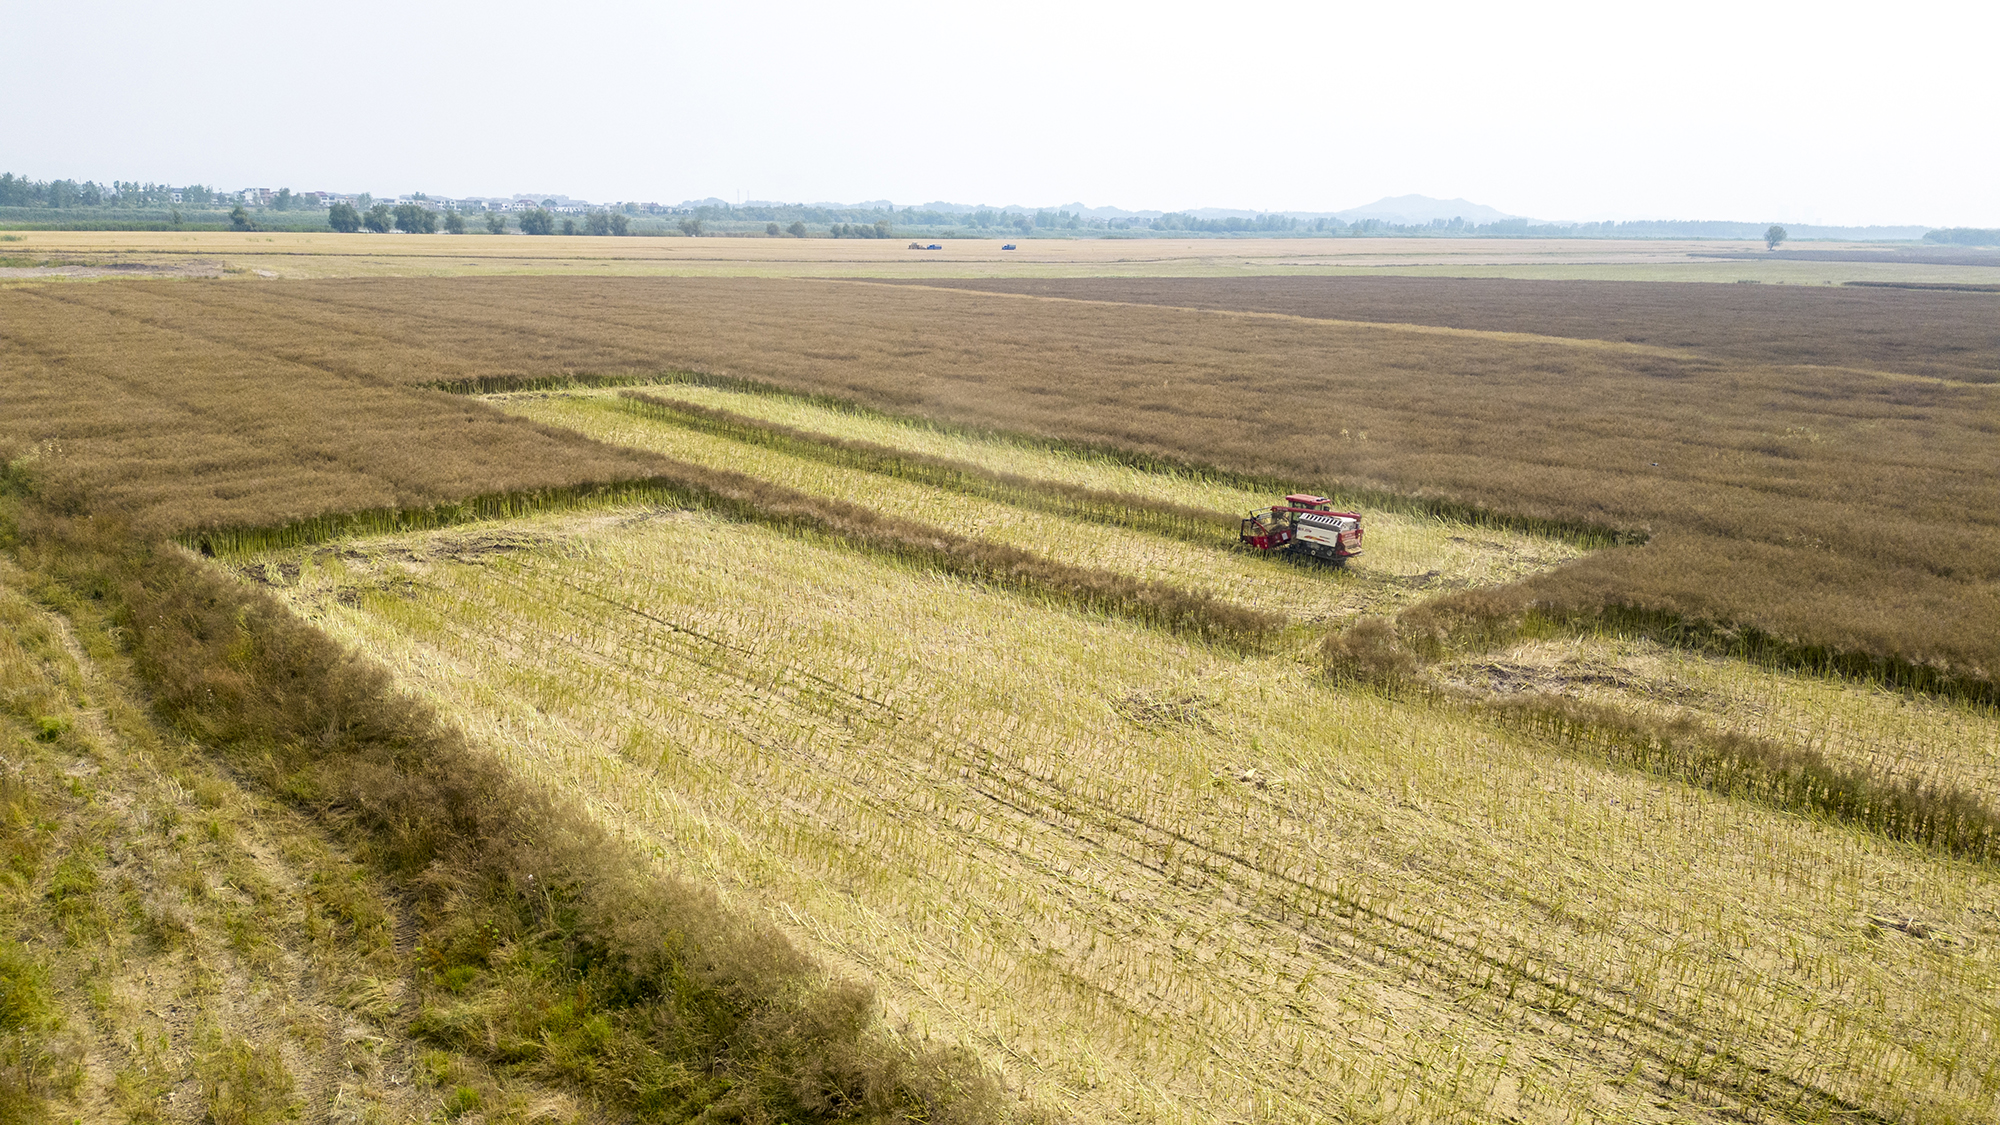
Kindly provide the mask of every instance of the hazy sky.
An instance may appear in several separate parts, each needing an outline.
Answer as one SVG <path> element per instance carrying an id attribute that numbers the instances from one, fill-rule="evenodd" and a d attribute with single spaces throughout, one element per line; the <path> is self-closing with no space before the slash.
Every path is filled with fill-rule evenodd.
<path id="1" fill-rule="evenodd" d="M 798 4 L 346 2 L 196 5 L 114 0 L 81 8 L 35 0 L 0 0 L 8 60 L 0 70 L 0 169 L 33 176 L 446 195 L 558 192 L 599 201 L 699 198 L 1106 205 L 1336 210 L 1403 193 L 1463 198 L 1542 219 L 1677 218 L 2000 226 L 2000 99 L 1993 78 L 2000 5 L 1985 3 L 1232 4 Z"/>

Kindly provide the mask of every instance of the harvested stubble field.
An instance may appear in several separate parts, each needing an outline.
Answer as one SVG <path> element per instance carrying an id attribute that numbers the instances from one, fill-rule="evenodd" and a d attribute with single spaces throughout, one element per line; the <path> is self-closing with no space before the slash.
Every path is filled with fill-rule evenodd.
<path id="1" fill-rule="evenodd" d="M 642 1089 L 715 1099 L 738 1074 L 792 1097 L 822 1073 L 973 1122 L 1000 1118 L 945 1054 L 905 1061 L 905 1044 L 964 1042 L 1045 1111 L 1087 1120 L 1978 1120 L 2000 1106 L 1990 1008 L 2000 916 L 1992 867 L 1828 817 L 1682 785 L 1487 706 L 1542 692 L 1745 738 L 1778 738 L 1882 775 L 1990 795 L 1995 716 L 1968 703 L 1904 697 L 1528 620 L 1487 650 L 1447 650 L 1421 676 L 1438 690 L 1377 691 L 1322 676 L 1304 625 L 1247 646 L 1148 625 L 1147 592 L 1214 592 L 1213 613 L 1339 619 L 1499 581 L 1558 605 L 1657 605 L 1888 652 L 1942 654 L 1976 683 L 1992 589 L 1987 389 L 1621 343 L 851 284 L 513 280 L 283 284 L 102 284 L 0 293 L 0 440 L 50 537 L 6 537 L 41 597 L 86 625 L 108 663 L 128 649 L 174 736 L 258 800 L 303 814 L 422 944 L 384 948 L 369 1018 L 397 1052 L 437 1052 L 431 1096 L 646 1111 Z M 661 963 L 655 878 L 717 887 L 733 912 L 703 933 L 776 924 L 823 966 L 877 983 L 900 1037 L 746 980 L 763 1032 L 723 1080 L 646 1062 L 675 1039 Z M 1224 513 L 1267 501 L 1276 482 L 1351 487 L 1371 526 L 1370 554 L 1349 572 L 1297 569 L 1062 509 L 1085 489 Z M 336 530 L 353 510 L 408 508 L 500 493 L 499 511 L 570 508 L 500 524 L 238 553 Z M 1862 586 L 1809 589 L 1829 558 L 1958 616 L 1819 621 L 1812 598 L 1858 607 Z M 1008 495 L 841 460 L 861 443 L 1043 482 Z M 1899 491 L 1869 544 L 1801 538 L 1821 518 L 1875 514 L 1839 482 Z M 169 547 L 125 561 L 89 539 L 122 520 L 222 552 L 208 564 Z M 590 961 L 571 1000 L 549 991 L 576 949 L 607 949 L 649 967 L 625 979 Z M 463 840 L 427 804 L 458 770 L 478 781 Z M 402 832 L 449 842 L 424 875 L 394 865 Z M 831 1056 L 786 1035 L 826 1017 L 857 1039 Z M 519 391 L 585 376 L 629 385 L 471 399 L 426 388 Z M 1584 552 L 1594 529 L 1651 529 L 1649 545 Z M 1685 573 L 1705 545 L 1760 564 Z M 583 487 L 620 480 L 655 502 L 612 504 Z M 773 498 L 801 516 L 760 522 L 741 498 Z M 340 656 L 264 592 L 366 656 Z M 901 420 L 809 396 L 832 395 L 927 420 Z M 1481 509 L 1513 531 L 1437 518 Z M 966 545 L 1009 563 L 956 566 Z"/>
<path id="2" fill-rule="evenodd" d="M 773 918 L 824 959 L 875 979 L 894 1013 L 999 1063 L 1014 1084 L 1086 1120 L 1601 1119 L 1947 1120 L 1986 1113 L 2000 1085 L 1987 1014 L 1966 1000 L 1990 981 L 1999 894 L 1987 870 L 1845 829 L 1578 760 L 1451 706 L 1329 686 L 1291 654 L 1237 656 L 1145 629 L 711 516 L 638 508 L 283 551 L 232 561 L 338 637 L 375 655 L 520 773 L 576 797 L 678 869 L 725 888 L 731 902 Z M 1941 714 L 1927 736 L 1957 738 Z"/>

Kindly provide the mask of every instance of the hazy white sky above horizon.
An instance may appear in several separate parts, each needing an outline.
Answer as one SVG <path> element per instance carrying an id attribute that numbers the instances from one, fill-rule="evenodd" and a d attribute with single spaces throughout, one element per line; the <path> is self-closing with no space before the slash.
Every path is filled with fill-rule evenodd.
<path id="1" fill-rule="evenodd" d="M 33 176 L 457 196 L 553 191 L 593 200 L 748 199 L 925 202 L 1333 211 L 1408 192 L 1467 199 L 1538 219 L 1702 218 L 1803 223 L 2000 226 L 2000 165 L 1991 44 L 2000 39 L 2000 7 L 1989 3 L 1736 3 L 1120 4 L 1024 2 L 1001 6 L 889 3 L 743 5 L 621 2 L 435 4 L 363 0 L 332 5 L 190 6 L 114 0 L 83 9 L 26 0 L 0 0 L 10 59 L 0 75 L 0 169 Z"/>

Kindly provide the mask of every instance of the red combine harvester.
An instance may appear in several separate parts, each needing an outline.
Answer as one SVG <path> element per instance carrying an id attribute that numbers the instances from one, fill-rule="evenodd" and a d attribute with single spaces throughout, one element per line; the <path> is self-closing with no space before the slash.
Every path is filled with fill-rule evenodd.
<path id="1" fill-rule="evenodd" d="M 1363 535 L 1359 514 L 1333 511 L 1328 498 L 1307 494 L 1287 495 L 1283 504 L 1252 512 L 1241 521 L 1240 539 L 1245 544 L 1267 552 L 1290 551 L 1339 563 L 1360 554 Z"/>

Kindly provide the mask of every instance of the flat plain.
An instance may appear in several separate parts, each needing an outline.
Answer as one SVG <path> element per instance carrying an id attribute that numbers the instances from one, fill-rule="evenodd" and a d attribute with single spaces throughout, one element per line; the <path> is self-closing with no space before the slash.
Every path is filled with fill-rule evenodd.
<path id="1" fill-rule="evenodd" d="M 1762 247 L 1755 242 L 1544 239 L 1022 239 L 1008 252 L 1001 239 L 942 239 L 940 251 L 911 251 L 907 239 L 667 238 L 300 234 L 294 233 L 20 232 L 0 256 L 31 264 L 0 268 L 0 283 L 47 283 L 51 267 L 78 276 L 112 277 L 151 270 L 253 279 L 412 276 L 556 276 L 967 277 L 1204 277 L 1364 275 L 1717 282 L 1751 281 L 1816 286 L 1854 281 L 1992 284 L 1993 268 L 1892 253 L 1834 255 L 1822 260 L 1772 256 L 1744 258 Z"/>
<path id="2" fill-rule="evenodd" d="M 2000 724 L 1989 699 L 2000 610 L 1988 294 L 1821 286 L 1743 287 L 1391 280 L 1018 281 L 988 292 L 825 279 L 622 277 L 258 278 L 215 239 L 220 279 L 41 280 L 0 291 L 0 449 L 10 464 L 3 516 L 6 709 L 10 924 L 0 968 L 51 1014 L 12 1029 L 0 1078 L 69 1117 L 118 1120 L 153 1092 L 176 1091 L 172 1121 L 254 1112 L 536 1121 L 738 1115 L 744 1120 L 1413 1121 L 1978 1121 L 2000 1114 L 1994 1019 L 2000 840 L 1942 836 L 1763 781 L 1793 770 L 1974 819 L 1995 815 Z M 1322 489 L 1365 514 L 1368 552 L 1343 569 L 1250 556 L 1230 543 L 1229 519 L 1291 487 Z M 705 1053 L 677 1055 L 675 988 L 758 997 L 757 956 L 784 962 L 878 1070 L 814 1046 L 832 1025 L 767 998 Z M 500 858 L 410 860 L 402 792 L 439 783 L 424 760 L 494 771 L 500 827 L 460 810 L 451 830 Z M 1373 678 L 1340 673 L 1328 640 L 1497 605 L 1505 626 L 1439 636 Z M 1936 693 L 1733 648 L 1659 617 L 1931 669 Z M 283 1036 L 271 997 L 231 1008 L 224 980 L 299 980 L 316 967 Z M 810 269 L 890 271 L 899 247 L 811 247 Z M 246 906 L 295 882 L 315 888 L 295 913 L 246 929 Z M 802 269 L 782 240 L 750 245 L 716 269 Z M 147 1017 L 147 972 L 201 1015 Z M 92 991 L 93 957 L 118 966 L 116 1003 Z M 1004 1097 L 982 1095 L 952 1058 L 997 1078 Z M 540 272 L 626 270 L 586 256 Z"/>

